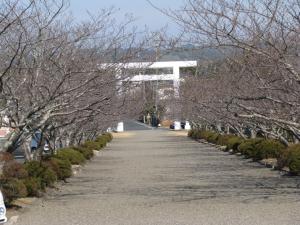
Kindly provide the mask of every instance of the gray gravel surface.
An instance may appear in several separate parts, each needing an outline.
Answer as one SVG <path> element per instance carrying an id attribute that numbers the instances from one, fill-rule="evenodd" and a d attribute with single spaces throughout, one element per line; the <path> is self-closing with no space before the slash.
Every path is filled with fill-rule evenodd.
<path id="1" fill-rule="evenodd" d="M 30 207 L 22 212 L 16 224 L 21 225 L 203 225 L 233 224 L 238 225 L 296 225 L 300 224 L 300 202 L 299 178 L 294 177 L 282 176 L 279 172 L 271 170 L 237 156 L 221 152 L 210 146 L 193 141 L 174 131 L 155 130 L 124 133 L 118 137 L 104 150 L 102 154 L 86 165 L 80 174 L 69 180 L 69 183 L 59 186 L 59 190 L 53 190 L 44 198 L 37 201 Z"/>

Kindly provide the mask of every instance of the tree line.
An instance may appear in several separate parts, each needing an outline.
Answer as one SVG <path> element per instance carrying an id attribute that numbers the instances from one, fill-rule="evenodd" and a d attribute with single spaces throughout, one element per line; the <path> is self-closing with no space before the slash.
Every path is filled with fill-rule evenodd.
<path id="1" fill-rule="evenodd" d="M 171 18 L 182 28 L 182 34 L 171 40 L 159 33 L 144 32 L 142 34 L 131 26 L 133 19 L 127 16 L 120 24 L 115 21 L 113 8 L 101 10 L 98 15 L 91 15 L 89 20 L 80 22 L 73 20 L 67 13 L 68 4 L 66 0 L 35 1 L 7 0 L 1 2 L 0 13 L 0 104 L 1 126 L 11 128 L 12 132 L 7 138 L 4 145 L 5 151 L 12 152 L 21 146 L 28 160 L 32 159 L 30 145 L 31 137 L 38 132 L 42 135 L 38 144 L 39 154 L 45 141 L 54 149 L 58 146 L 72 145 L 96 137 L 117 121 L 125 117 L 131 117 L 143 110 L 144 100 L 141 93 L 129 91 L 131 85 L 127 75 L 120 73 L 127 63 L 143 57 L 144 62 L 154 60 L 155 56 L 147 56 L 147 52 L 167 40 L 173 46 L 180 40 L 182 45 L 191 44 L 198 48 L 217 49 L 223 56 L 218 58 L 214 70 L 201 76 L 186 76 L 181 85 L 179 101 L 183 117 L 193 121 L 195 125 L 218 130 L 222 132 L 233 132 L 245 137 L 259 134 L 278 138 L 287 144 L 300 141 L 300 120 L 299 116 L 300 100 L 299 46 L 300 2 L 296 0 L 247 0 L 188 0 L 182 8 L 175 10 L 160 10 Z"/>
<path id="2" fill-rule="evenodd" d="M 127 16 L 120 24 L 115 21 L 113 8 L 101 10 L 98 15 L 91 15 L 89 20 L 78 22 L 71 18 L 67 12 L 68 1 L 62 0 L 52 0 L 48 1 L 30 0 L 26 1 L 16 0 L 8 0 L 0 2 L 0 97 L 1 127 L 9 127 L 12 131 L 4 143 L 4 150 L 10 153 L 21 147 L 25 152 L 27 161 L 32 159 L 30 141 L 37 132 L 39 133 L 37 154 L 40 154 L 46 142 L 53 150 L 59 146 L 74 145 L 97 136 L 125 116 L 132 116 L 138 109 L 138 96 L 130 95 L 126 92 L 126 77 L 116 76 L 116 71 L 121 70 L 122 65 L 136 58 L 143 51 L 149 47 L 156 34 L 152 33 L 144 33 L 142 38 L 138 35 L 138 31 L 131 26 L 133 19 Z"/>
<path id="3" fill-rule="evenodd" d="M 244 137 L 253 137 L 260 135 L 279 139 L 285 143 L 298 143 L 300 139 L 300 60 L 299 56 L 300 30 L 300 2 L 296 0 L 250 0 L 246 1 L 236 0 L 189 0 L 183 8 L 171 11 L 163 11 L 180 25 L 185 36 L 183 41 L 193 44 L 199 48 L 210 48 L 217 49 L 222 55 L 222 60 L 218 62 L 218 68 L 204 76 L 191 76 L 184 81 L 181 88 L 181 100 L 183 116 L 192 120 L 196 125 L 226 133 L 232 132 Z"/>

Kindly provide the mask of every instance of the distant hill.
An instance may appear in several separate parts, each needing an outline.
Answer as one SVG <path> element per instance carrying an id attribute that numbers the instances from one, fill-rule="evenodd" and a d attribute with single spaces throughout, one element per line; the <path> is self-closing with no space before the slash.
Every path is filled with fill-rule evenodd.
<path id="1" fill-rule="evenodd" d="M 159 56 L 159 61 L 181 61 L 190 60 L 205 61 L 210 60 L 208 61 L 215 60 L 219 60 L 225 56 L 222 54 L 216 49 L 209 48 L 205 49 L 185 48 L 178 48 L 168 51 L 166 51 L 162 52 L 160 58 Z"/>
<path id="2" fill-rule="evenodd" d="M 224 54 L 222 54 L 219 50 L 211 48 L 204 48 L 198 49 L 193 46 L 189 45 L 184 47 L 171 49 L 172 50 L 160 50 L 158 54 L 155 49 L 152 49 L 142 50 L 135 59 L 131 59 L 131 61 L 141 62 L 142 61 L 154 61 L 158 57 L 158 61 L 182 61 L 195 60 L 199 62 L 204 61 L 218 61 L 224 58 Z M 111 58 L 117 59 L 122 57 L 122 55 L 128 53 L 125 49 L 121 50 L 120 49 L 117 51 L 117 55 L 115 55 Z M 228 53 L 230 52 L 228 51 L 224 51 Z"/>

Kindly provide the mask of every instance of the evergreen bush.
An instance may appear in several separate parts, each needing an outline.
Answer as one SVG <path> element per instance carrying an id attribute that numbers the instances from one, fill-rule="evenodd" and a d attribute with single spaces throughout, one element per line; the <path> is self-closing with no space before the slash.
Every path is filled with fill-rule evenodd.
<path id="1" fill-rule="evenodd" d="M 43 163 L 41 162 L 35 161 L 25 162 L 25 167 L 30 177 L 34 177 L 41 180 L 41 188 L 44 189 L 48 186 L 52 187 L 55 182 L 57 179 L 57 177 L 54 171 L 49 167 Z"/>
<path id="2" fill-rule="evenodd" d="M 271 139 L 265 139 L 267 140 L 263 140 L 256 145 L 257 150 L 255 151 L 254 160 L 260 160 L 270 158 L 278 158 L 280 153 L 282 152 L 282 150 L 286 148 L 284 144 L 277 140 Z"/>
<path id="3" fill-rule="evenodd" d="M 28 196 L 32 197 L 36 197 L 40 196 L 40 190 L 42 189 L 41 184 L 41 180 L 40 178 L 32 177 L 27 177 L 27 178 L 23 180 L 23 182 L 26 187 Z"/>
<path id="4" fill-rule="evenodd" d="M 201 130 L 196 129 L 192 129 L 193 130 L 190 130 L 188 135 L 190 135 L 188 136 L 194 139 L 199 139 L 200 137 Z"/>
<path id="5" fill-rule="evenodd" d="M 265 139 L 258 138 L 254 138 L 252 139 L 248 139 L 242 142 L 238 147 L 238 151 L 242 153 L 247 158 L 254 158 L 256 154 L 257 148 L 257 144 L 258 144 L 264 140 Z"/>
<path id="6" fill-rule="evenodd" d="M 102 136 L 104 136 L 104 138 L 108 141 L 106 142 L 111 142 L 113 138 L 113 135 L 110 133 L 104 133 Z M 101 137 L 101 136 L 100 136 L 100 137 Z"/>
<path id="7" fill-rule="evenodd" d="M 13 178 L 22 179 L 28 177 L 28 174 L 24 166 L 24 164 L 18 163 L 18 162 L 14 160 L 6 161 L 2 169 L 2 176 L 5 178 Z"/>
<path id="8" fill-rule="evenodd" d="M 58 158 L 53 158 L 53 157 L 51 158 L 45 162 L 56 174 L 58 180 L 65 180 L 70 177 L 72 176 L 72 168 L 71 164 L 69 160 L 60 159 Z"/>
<path id="9" fill-rule="evenodd" d="M 287 160 L 288 166 L 290 170 L 290 172 L 294 175 L 300 175 L 300 144 L 296 144 L 291 146 L 287 149 L 288 153 L 288 157 Z"/>
<path id="10" fill-rule="evenodd" d="M 217 142 L 217 141 L 219 134 L 212 132 L 209 134 L 208 135 L 206 140 L 208 141 L 208 142 L 216 144 Z"/>
<path id="11" fill-rule="evenodd" d="M 90 160 L 94 155 L 94 151 L 91 149 L 86 147 L 80 146 L 76 147 L 73 147 L 71 148 L 81 153 L 85 158 L 85 159 Z"/>
<path id="12" fill-rule="evenodd" d="M 219 135 L 217 139 L 217 144 L 223 146 L 227 146 L 228 142 L 229 139 L 232 138 L 237 137 L 234 135 L 229 135 L 225 134 L 227 135 Z"/>
<path id="13" fill-rule="evenodd" d="M 97 141 L 87 141 L 82 144 L 82 147 L 87 149 L 94 150 L 100 151 L 99 150 L 104 147 L 104 144 L 102 144 L 107 142 L 103 139 L 99 139 L 99 142 L 98 139 L 95 140 Z"/>
<path id="14" fill-rule="evenodd" d="M 15 178 L 9 178 L 7 179 L 1 179 L 0 182 L 0 187 L 4 197 L 5 204 L 10 205 L 14 199 L 18 198 L 22 198 L 27 196 L 27 190 L 25 185 L 22 180 Z"/>
<path id="15" fill-rule="evenodd" d="M 68 160 L 72 165 L 80 165 L 84 163 L 86 159 L 84 157 L 81 153 L 71 148 L 63 148 L 65 149 L 60 149 L 54 157 L 57 158 L 64 160 Z"/>
<path id="16" fill-rule="evenodd" d="M 236 136 L 231 136 L 233 137 L 228 137 L 228 139 L 226 141 L 227 150 L 233 150 L 234 154 L 235 153 L 239 152 L 238 147 L 242 142 L 243 144 L 244 139 L 240 137 Z"/>

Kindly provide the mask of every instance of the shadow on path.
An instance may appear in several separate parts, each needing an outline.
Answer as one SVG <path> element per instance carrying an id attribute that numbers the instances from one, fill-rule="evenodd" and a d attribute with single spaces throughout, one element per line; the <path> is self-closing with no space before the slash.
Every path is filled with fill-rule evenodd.
<path id="1" fill-rule="evenodd" d="M 237 156 L 221 152 L 214 148 L 191 140 L 173 131 L 158 130 L 144 130 L 128 132 L 117 138 L 103 151 L 102 156 L 97 157 L 90 162 L 79 175 L 71 179 L 69 183 L 62 185 L 59 191 L 52 191 L 43 203 L 43 207 L 37 205 L 32 209 L 33 215 L 28 212 L 23 215 L 22 225 L 43 225 L 46 220 L 48 225 L 56 224 L 103 224 L 141 225 L 178 224 L 186 225 L 213 224 L 263 224 L 299 224 L 294 221 L 300 221 L 300 216 L 298 212 L 300 197 L 300 180 L 296 177 L 281 176 L 279 172 L 271 170 Z M 68 215 L 72 215 L 71 219 Z"/>

